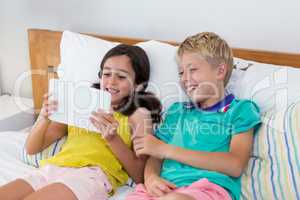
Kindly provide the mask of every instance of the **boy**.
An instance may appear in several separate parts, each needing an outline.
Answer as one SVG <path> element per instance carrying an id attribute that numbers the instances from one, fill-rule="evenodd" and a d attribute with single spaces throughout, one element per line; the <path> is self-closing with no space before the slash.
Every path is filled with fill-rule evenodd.
<path id="1" fill-rule="evenodd" d="M 138 185 L 134 193 L 128 196 L 127 199 L 134 200 L 140 199 L 151 200 L 157 199 L 164 200 L 216 200 L 239 199 L 241 187 L 240 177 L 247 164 L 252 148 L 253 134 L 260 124 L 259 110 L 255 103 L 248 100 L 238 100 L 231 94 L 225 95 L 225 87 L 230 77 L 233 64 L 233 57 L 231 49 L 224 40 L 214 33 L 204 32 L 187 38 L 179 47 L 178 52 L 179 74 L 181 84 L 189 98 L 191 102 L 175 103 L 169 108 L 162 124 L 155 134 L 156 137 L 147 135 L 134 141 L 137 155 L 151 155 L 145 167 L 145 185 Z"/>

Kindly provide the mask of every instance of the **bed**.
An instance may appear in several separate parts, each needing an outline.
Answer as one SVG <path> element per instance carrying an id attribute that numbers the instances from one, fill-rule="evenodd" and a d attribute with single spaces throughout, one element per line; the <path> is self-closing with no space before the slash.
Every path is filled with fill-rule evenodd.
<path id="1" fill-rule="evenodd" d="M 42 104 L 42 95 L 47 92 L 48 85 L 48 81 L 50 78 L 57 77 L 56 68 L 61 62 L 60 53 L 61 48 L 60 44 L 63 32 L 57 31 L 34 29 L 29 29 L 28 32 L 32 77 L 33 99 L 34 107 L 37 112 L 40 109 Z M 27 165 L 20 161 L 20 155 L 27 133 L 20 131 L 9 131 L 0 133 L 0 164 L 1 173 L 0 178 L 0 185 L 14 179 L 14 178 L 22 176 L 30 170 L 34 170 L 34 168 Z M 247 49 L 234 48 L 233 51 L 235 57 L 262 63 L 274 64 L 284 66 L 292 66 L 293 68 L 300 68 L 300 54 L 286 53 L 266 51 Z M 142 39 L 121 37 L 87 34 L 90 36 L 114 42 L 130 44 L 134 44 L 146 41 Z M 245 188 L 242 198 L 245 199 L 261 199 L 255 192 L 256 186 L 253 186 L 254 189 L 249 188 Z M 123 199 L 126 194 L 133 189 L 127 185 L 118 190 L 116 195 L 110 199 Z M 245 173 L 245 177 L 253 175 L 254 169 L 249 168 Z M 257 162 L 259 156 L 254 156 L 251 158 L 250 163 L 254 163 Z M 176 45 L 179 43 L 173 42 L 166 42 L 167 44 Z M 261 194 L 265 198 L 269 198 L 265 194 Z M 295 186 L 300 188 L 298 181 Z M 298 148 L 295 152 L 299 152 Z"/>
<path id="2" fill-rule="evenodd" d="M 3 95 L 1 96 L 0 97 L 0 106 L 1 110 L 0 115 L 0 132 L 2 131 L 15 130 L 20 130 L 25 128 L 33 124 L 34 122 L 34 117 L 33 100 L 29 98 L 25 98 L 8 95 Z"/>
<path id="3" fill-rule="evenodd" d="M 0 185 L 4 184 L 9 181 L 21 176 L 29 170 L 33 168 L 27 165 L 22 162 L 20 158 L 21 152 L 22 147 L 26 137 L 25 130 L 32 126 L 35 120 L 34 110 L 33 105 L 33 100 L 30 98 L 26 98 L 9 95 L 5 94 L 0 96 L 0 106 L 1 110 L 0 115 L 0 148 L 1 146 L 0 155 L 0 173 L 1 171 L 0 180 Z"/>

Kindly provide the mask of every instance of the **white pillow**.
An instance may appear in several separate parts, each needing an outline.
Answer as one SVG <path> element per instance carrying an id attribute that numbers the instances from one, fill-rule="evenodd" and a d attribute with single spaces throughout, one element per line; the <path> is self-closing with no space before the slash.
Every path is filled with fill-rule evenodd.
<path id="1" fill-rule="evenodd" d="M 250 67 L 253 65 L 253 61 L 246 60 L 241 58 L 235 57 L 234 58 L 234 68 L 245 71 Z"/>
<path id="2" fill-rule="evenodd" d="M 118 44 L 100 39 L 94 37 L 68 31 L 64 31 L 62 37 L 60 48 L 61 56 L 61 63 L 58 68 L 58 74 L 61 79 L 72 81 L 87 81 L 91 83 L 94 83 L 98 81 L 97 75 L 100 68 L 101 61 L 106 52 Z M 148 90 L 156 94 L 161 101 L 163 106 L 163 110 L 167 109 L 171 104 L 177 101 L 187 101 L 188 99 L 180 85 L 178 73 L 178 68 L 175 57 L 176 55 L 177 47 L 166 43 L 151 40 L 153 41 L 149 41 L 136 44 L 144 49 L 148 56 L 150 61 L 150 78 Z M 228 93 L 235 91 L 235 86 L 242 76 L 242 71 L 233 70 L 233 74 L 228 85 L 227 90 Z"/>
<path id="3" fill-rule="evenodd" d="M 226 86 L 225 91 L 226 94 L 233 94 L 236 96 L 238 96 L 240 92 L 240 88 L 241 82 L 245 74 L 245 72 L 251 65 L 251 64 L 242 59 L 234 57 L 234 67 L 232 71 L 231 77 L 230 77 L 229 81 Z"/>
<path id="4" fill-rule="evenodd" d="M 62 37 L 60 47 L 61 62 L 58 68 L 58 74 L 59 78 L 65 80 L 78 82 L 79 81 L 87 81 L 93 83 L 98 82 L 98 73 L 100 68 L 100 64 L 102 59 L 107 52 L 109 50 L 118 44 L 90 36 L 85 35 L 68 31 L 64 31 Z"/>
<path id="5" fill-rule="evenodd" d="M 177 47 L 169 44 L 157 41 L 150 41 L 139 43 L 136 45 L 144 49 L 147 54 L 149 58 L 150 64 L 150 79 L 148 87 L 148 91 L 155 93 L 160 100 L 163 106 L 163 110 L 167 109 L 172 103 L 179 101 L 186 101 L 187 97 L 184 92 L 180 85 L 178 73 L 178 68 L 175 57 L 176 55 Z"/>
<path id="6" fill-rule="evenodd" d="M 256 102 L 259 106 L 262 112 L 266 112 L 272 110 L 275 112 L 280 110 L 295 102 L 300 99 L 300 87 L 299 85 L 300 69 L 290 67 L 261 63 L 252 61 L 248 61 L 251 65 L 244 74 L 242 79 L 234 92 L 239 98 L 243 98 L 250 99 Z"/>

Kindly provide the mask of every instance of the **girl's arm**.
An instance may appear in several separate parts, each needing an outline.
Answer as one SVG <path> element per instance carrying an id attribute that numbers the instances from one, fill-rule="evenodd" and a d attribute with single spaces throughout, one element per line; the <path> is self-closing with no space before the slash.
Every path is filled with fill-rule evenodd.
<path id="1" fill-rule="evenodd" d="M 48 101 L 49 94 L 45 94 L 43 98 L 44 98 L 43 105 L 39 116 L 26 140 L 26 142 L 25 147 L 28 154 L 34 154 L 40 152 L 51 144 L 56 140 L 66 135 L 67 131 L 67 125 L 55 122 L 51 122 L 48 118 L 51 113 L 55 110 L 56 110 L 57 102 L 55 101 Z"/>
<path id="2" fill-rule="evenodd" d="M 107 140 L 110 145 L 111 149 L 120 161 L 128 173 L 130 177 L 132 177 L 136 183 L 142 183 L 144 179 L 143 178 L 144 169 L 147 156 L 143 156 L 137 157 L 134 151 L 130 150 L 120 137 L 116 134 L 111 140 Z M 131 127 L 132 133 L 132 137 L 134 141 L 136 137 L 147 134 L 152 133 L 152 122 L 150 112 L 146 109 L 142 108 L 138 108 L 129 118 L 129 123 L 133 126 Z"/>
<path id="3" fill-rule="evenodd" d="M 35 154 L 41 151 L 46 148 L 53 143 L 53 142 L 67 134 L 67 125 L 55 122 L 53 122 L 48 119 L 39 117 L 39 118 L 30 132 L 30 133 L 27 138 L 26 141 L 25 147 L 28 154 Z"/>
<path id="4" fill-rule="evenodd" d="M 140 148 L 137 151 L 139 156 L 141 154 L 151 155 L 160 158 L 165 158 L 175 160 L 195 167 L 223 173 L 233 177 L 239 177 L 246 166 L 248 162 L 252 148 L 253 136 L 253 129 L 239 134 L 232 137 L 230 148 L 230 152 L 209 152 L 189 150 L 164 143 L 156 138 L 147 136 L 143 140 L 139 141 Z"/>

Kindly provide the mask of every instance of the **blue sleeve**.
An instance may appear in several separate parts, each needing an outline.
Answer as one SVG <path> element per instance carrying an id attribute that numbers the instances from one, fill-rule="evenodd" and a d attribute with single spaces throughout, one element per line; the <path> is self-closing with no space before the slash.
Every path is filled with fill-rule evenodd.
<path id="1" fill-rule="evenodd" d="M 173 103 L 166 112 L 165 115 L 165 117 L 161 124 L 155 131 L 155 136 L 159 139 L 165 142 L 165 143 L 169 143 L 173 137 L 173 135 L 176 129 L 177 125 L 177 121 L 178 121 L 181 109 L 181 104 L 179 103 Z"/>
<path id="2" fill-rule="evenodd" d="M 232 122 L 232 135 L 234 135 L 240 133 L 245 132 L 253 128 L 255 134 L 261 123 L 260 113 L 259 108 L 255 103 L 249 100 L 242 100 L 238 102 L 238 103 L 235 107 L 232 113 L 232 119 L 231 124 Z"/>

